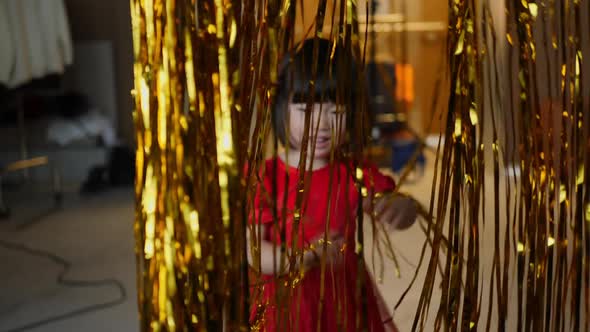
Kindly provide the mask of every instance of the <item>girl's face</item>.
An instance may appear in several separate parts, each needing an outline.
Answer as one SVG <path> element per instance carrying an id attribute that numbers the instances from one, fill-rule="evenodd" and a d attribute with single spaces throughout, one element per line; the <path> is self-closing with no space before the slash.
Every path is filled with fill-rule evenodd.
<path id="1" fill-rule="evenodd" d="M 310 122 L 308 148 L 310 156 L 315 146 L 314 159 L 328 159 L 330 156 L 331 149 L 337 149 L 344 140 L 346 124 L 345 108 L 332 102 L 326 102 L 313 104 L 310 116 Z M 288 106 L 288 119 L 289 127 L 288 138 L 291 147 L 296 150 L 301 151 L 304 134 L 307 103 L 290 103 Z"/>

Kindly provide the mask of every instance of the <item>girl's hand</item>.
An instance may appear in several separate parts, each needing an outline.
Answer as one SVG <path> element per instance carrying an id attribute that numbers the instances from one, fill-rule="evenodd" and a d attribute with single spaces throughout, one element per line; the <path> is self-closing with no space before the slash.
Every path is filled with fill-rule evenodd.
<path id="1" fill-rule="evenodd" d="M 365 199 L 363 203 L 366 212 L 373 214 L 377 219 L 379 221 L 387 225 L 390 225 L 397 229 L 403 230 L 411 226 L 415 221 L 417 217 L 417 206 L 413 199 L 404 195 L 397 193 L 387 194 L 373 200 L 373 206 L 371 210 L 371 203 L 369 199 Z"/>
<path id="2" fill-rule="evenodd" d="M 327 242 L 324 241 L 326 237 L 322 235 L 312 240 L 310 245 L 304 257 L 304 264 L 307 269 L 321 264 L 325 249 L 325 258 L 327 264 L 334 264 L 343 261 L 345 241 L 344 237 L 338 233 L 330 232 L 327 237 Z"/>

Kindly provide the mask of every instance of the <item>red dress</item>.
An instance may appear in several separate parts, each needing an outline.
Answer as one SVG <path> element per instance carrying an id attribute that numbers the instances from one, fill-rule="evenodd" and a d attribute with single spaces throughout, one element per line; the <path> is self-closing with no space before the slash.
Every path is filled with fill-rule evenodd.
<path id="1" fill-rule="evenodd" d="M 307 173 L 305 197 L 299 213 L 301 220 L 299 229 L 295 230 L 293 225 L 298 176 L 298 169 L 286 165 L 281 159 L 270 159 L 265 162 L 265 170 L 262 174 L 262 183 L 258 185 L 254 205 L 254 213 L 251 213 L 250 223 L 265 224 L 267 232 L 262 238 L 280 245 L 282 233 L 289 248 L 294 235 L 299 232 L 297 246 L 301 248 L 325 233 L 327 220 L 330 231 L 340 234 L 346 239 L 340 264 L 325 264 L 323 280 L 324 284 L 322 298 L 322 270 L 319 265 L 306 271 L 302 278 L 288 280 L 281 276 L 252 274 L 252 292 L 251 319 L 254 330 L 306 332 L 317 331 L 366 331 L 375 332 L 396 331 L 383 300 L 365 266 L 364 261 L 359 261 L 354 251 L 357 207 L 359 203 L 358 188 L 354 179 L 355 171 L 347 163 L 338 163 Z M 371 192 L 392 191 L 396 186 L 392 179 L 380 173 L 374 165 L 366 164 L 362 168 L 364 186 Z M 286 195 L 286 217 L 284 222 L 276 222 L 273 217 L 275 211 L 281 220 L 285 191 Z M 273 189 L 276 185 L 276 195 Z"/>

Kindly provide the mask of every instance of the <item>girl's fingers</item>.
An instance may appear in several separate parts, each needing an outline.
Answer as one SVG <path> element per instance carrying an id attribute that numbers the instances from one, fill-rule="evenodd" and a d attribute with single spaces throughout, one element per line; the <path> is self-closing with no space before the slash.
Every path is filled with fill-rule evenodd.
<path id="1" fill-rule="evenodd" d="M 342 238 L 342 237 L 341 233 L 333 231 L 330 231 L 328 234 L 328 239 L 331 240 L 337 240 Z"/>
<path id="2" fill-rule="evenodd" d="M 415 204 L 413 200 L 406 198 L 400 198 L 395 201 L 390 207 L 392 213 L 389 215 L 385 215 L 382 220 L 389 223 L 397 229 L 405 229 L 412 225 L 415 221 L 417 217 L 417 209 Z"/>
<path id="3" fill-rule="evenodd" d="M 341 239 L 334 241 L 330 249 L 329 248 L 331 256 L 331 257 L 333 261 L 337 261 L 343 257 L 342 250 L 343 244 L 344 246 L 344 241 Z"/>
<path id="4" fill-rule="evenodd" d="M 362 203 L 363 209 L 366 213 L 366 211 L 370 211 L 372 202 L 370 197 L 366 197 L 362 199 Z"/>
<path id="5" fill-rule="evenodd" d="M 387 199 L 384 197 L 378 199 L 374 207 L 374 216 L 375 214 L 378 218 L 379 217 L 384 213 L 386 208 L 388 204 Z"/>
<path id="6" fill-rule="evenodd" d="M 391 206 L 386 209 L 385 210 L 381 216 L 380 220 L 386 224 L 391 224 L 395 225 L 399 220 L 400 219 L 400 215 L 399 210 L 396 209 Z"/>

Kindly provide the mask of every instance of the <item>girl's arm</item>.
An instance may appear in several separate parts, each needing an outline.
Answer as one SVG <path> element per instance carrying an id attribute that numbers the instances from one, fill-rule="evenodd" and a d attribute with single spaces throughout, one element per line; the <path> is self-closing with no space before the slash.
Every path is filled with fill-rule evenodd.
<path id="1" fill-rule="evenodd" d="M 259 245 L 251 238 L 251 232 L 247 230 L 247 256 L 250 266 L 256 270 L 258 270 L 257 262 L 260 261 L 260 272 L 263 274 L 272 275 L 270 274 L 278 275 L 282 274 L 289 270 L 289 265 L 288 258 L 291 252 L 290 248 L 285 249 L 287 250 L 285 259 L 286 265 L 282 270 L 281 267 L 281 247 L 267 240 L 261 239 Z M 305 251 L 303 255 L 303 266 L 306 268 L 312 265 L 315 259 L 313 253 L 309 251 Z M 255 225 L 254 228 L 254 234 L 264 234 L 267 232 L 268 226 L 262 225 L 261 226 Z M 260 226 L 262 229 L 259 230 Z"/>

